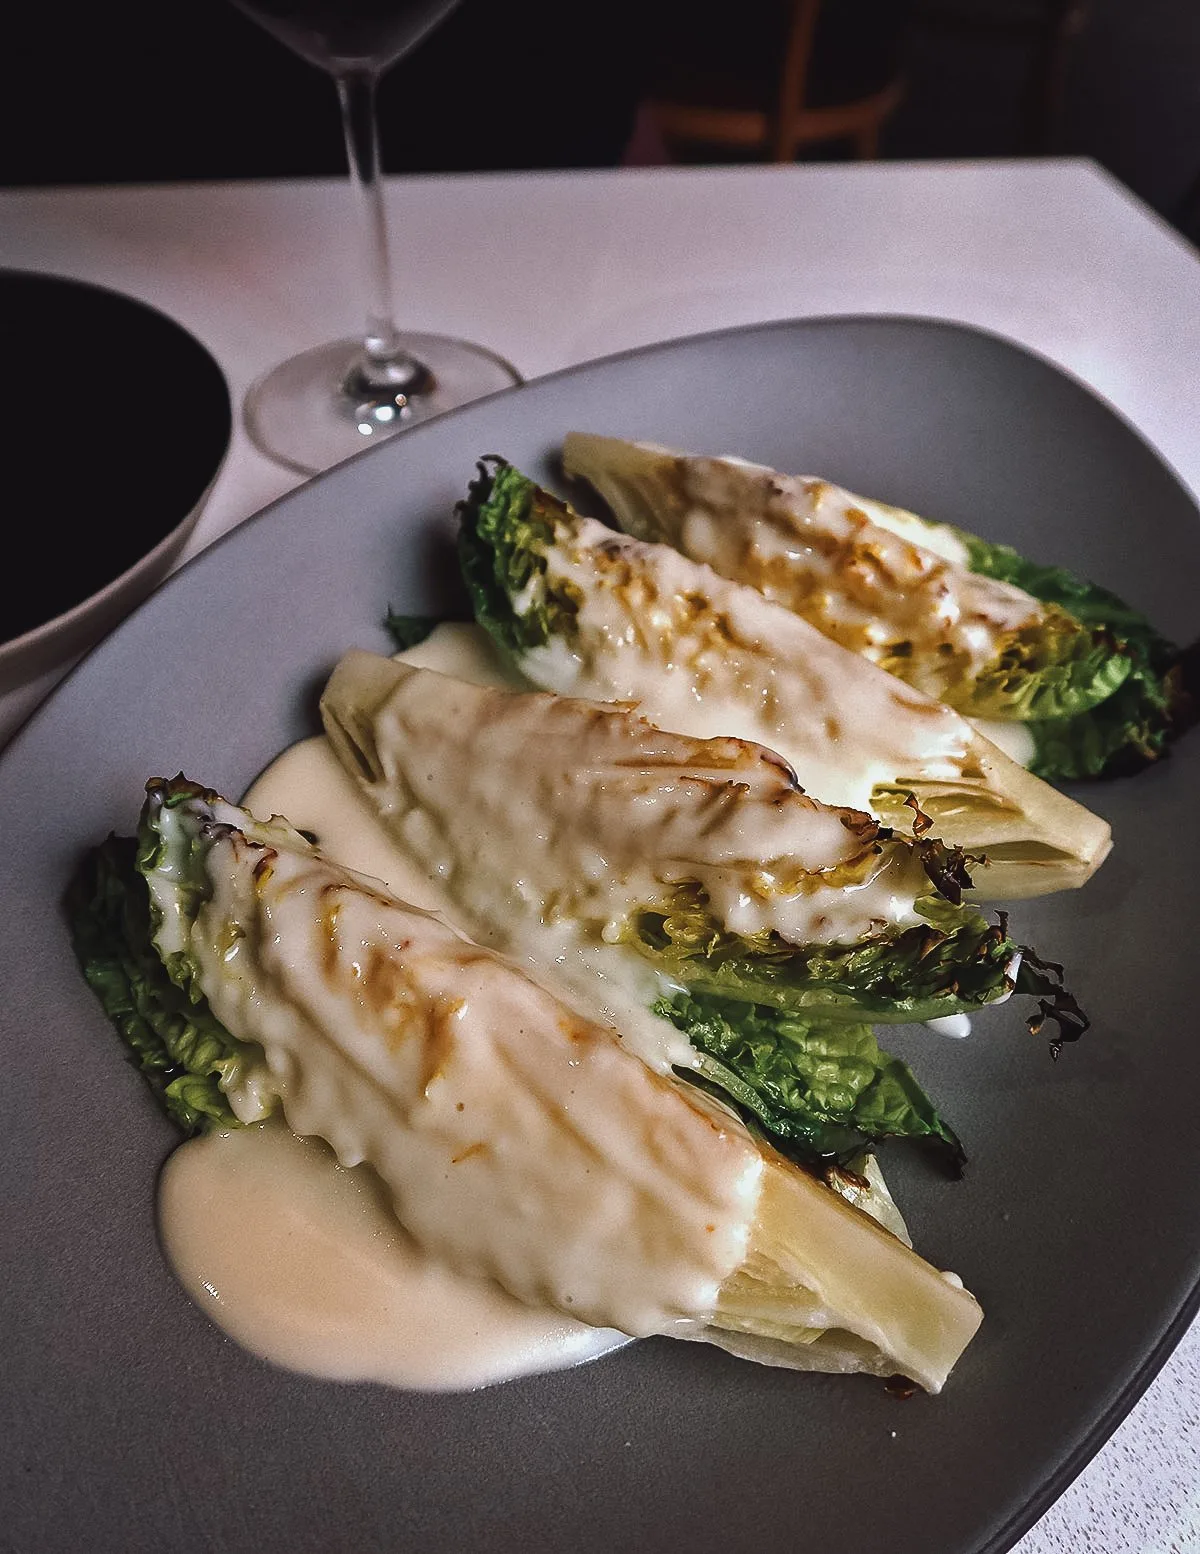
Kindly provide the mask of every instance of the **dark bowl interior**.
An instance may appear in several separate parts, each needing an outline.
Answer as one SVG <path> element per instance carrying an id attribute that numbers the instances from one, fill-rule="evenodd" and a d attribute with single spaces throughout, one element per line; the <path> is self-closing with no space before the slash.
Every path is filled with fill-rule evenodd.
<path id="1" fill-rule="evenodd" d="M 0 464 L 11 498 L 8 534 L 10 564 L 0 570 L 0 643 L 22 636 L 81 604 L 133 567 L 192 513 L 215 477 L 231 439 L 231 400 L 223 374 L 205 347 L 181 326 L 141 301 L 104 288 L 57 276 L 12 270 L 0 272 Z"/>

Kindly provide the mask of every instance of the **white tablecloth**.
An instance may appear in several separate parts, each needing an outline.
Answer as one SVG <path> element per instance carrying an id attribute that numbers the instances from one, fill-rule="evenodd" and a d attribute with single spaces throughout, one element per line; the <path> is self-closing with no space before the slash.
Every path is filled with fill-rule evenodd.
<path id="1" fill-rule="evenodd" d="M 1126 415 L 1195 493 L 1200 493 L 1200 263 L 1194 250 L 1090 162 L 1055 161 L 655 170 L 391 179 L 388 189 L 400 323 L 484 342 L 531 376 L 632 346 L 729 325 L 805 315 L 895 311 L 954 319 L 997 331 L 1072 371 Z M 283 183 L 0 192 L 0 265 L 51 271 L 109 285 L 152 303 L 192 330 L 220 361 L 237 402 L 257 374 L 291 352 L 357 330 L 359 322 L 354 216 L 347 189 L 336 180 Z M 1105 1447 L 1018 1547 L 1020 1554 L 1187 1554 L 1200 1548 L 1200 1324 L 1186 1336 L 1152 1386 Z M 299 480 L 258 455 L 239 428 L 229 457 L 184 554 L 185 560 Z M 43 684 L 5 699 L 10 713 L 49 687 Z"/>

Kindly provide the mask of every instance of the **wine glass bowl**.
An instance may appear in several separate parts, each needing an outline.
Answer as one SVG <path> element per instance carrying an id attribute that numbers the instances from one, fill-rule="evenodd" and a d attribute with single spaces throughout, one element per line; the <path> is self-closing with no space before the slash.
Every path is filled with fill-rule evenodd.
<path id="1" fill-rule="evenodd" d="M 306 350 L 268 370 L 249 388 L 243 417 L 251 440 L 267 456 L 302 473 L 315 473 L 343 460 L 371 441 L 522 381 L 516 368 L 486 347 L 450 336 L 399 330 L 393 314 L 387 224 L 383 201 L 375 97 L 379 77 L 455 9 L 460 0 L 232 0 L 237 7 L 295 53 L 332 76 L 338 93 L 352 187 L 357 197 L 366 300 L 363 336 L 334 341 Z"/>
<path id="2" fill-rule="evenodd" d="M 296 53 L 318 67 L 336 74 L 347 68 L 370 68 L 380 73 L 411 50 L 459 4 L 461 0 L 234 0 L 240 9 Z"/>

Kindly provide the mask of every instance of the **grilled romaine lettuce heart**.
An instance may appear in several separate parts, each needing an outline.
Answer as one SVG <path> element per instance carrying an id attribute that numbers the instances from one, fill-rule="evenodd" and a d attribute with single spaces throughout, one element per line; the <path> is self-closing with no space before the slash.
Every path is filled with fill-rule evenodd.
<path id="1" fill-rule="evenodd" d="M 1030 563 L 1010 548 L 850 492 L 823 479 L 789 475 L 739 459 L 699 456 L 636 441 L 571 432 L 564 441 L 564 468 L 600 493 L 621 529 L 642 539 L 665 542 L 803 616 L 826 635 L 917 688 L 972 717 L 1019 721 L 1028 727 L 1033 772 L 1052 781 L 1120 774 L 1155 760 L 1197 715 L 1196 686 L 1187 684 L 1189 660 L 1118 597 L 1059 568 Z"/>
<path id="2" fill-rule="evenodd" d="M 116 955 L 128 984 L 167 977 L 200 1029 L 226 1051 L 217 1061 L 158 1032 L 170 1062 L 212 1078 L 233 1119 L 248 1123 L 278 1108 L 295 1132 L 325 1138 L 344 1165 L 371 1163 L 414 1241 L 464 1274 L 492 1277 L 519 1299 L 627 1332 L 709 1340 L 750 1358 L 795 1368 L 905 1375 L 936 1393 L 982 1319 L 975 1300 L 849 1202 L 855 1189 L 831 1187 L 784 1160 L 698 1091 L 656 1073 L 623 1048 L 617 1031 L 557 999 L 513 965 L 368 879 L 334 864 L 284 820 L 262 821 L 182 777 L 149 782 L 136 849 L 109 841 L 103 870 L 91 858 L 71 901 L 77 949 L 86 963 Z M 92 983 L 137 1054 L 155 1045 L 102 977 Z M 172 1108 L 187 1126 L 196 1115 Z"/>
<path id="3" fill-rule="evenodd" d="M 170 1116 L 190 1134 L 212 1124 L 226 1127 L 238 1123 L 225 1093 L 225 1086 L 239 1088 L 247 1065 L 256 1062 L 254 1051 L 236 1039 L 212 1014 L 206 999 L 174 981 L 152 944 L 149 897 L 145 880 L 138 867 L 138 843 L 134 838 L 112 836 L 85 857 L 72 881 L 66 903 L 76 953 L 84 975 Z"/>
<path id="4" fill-rule="evenodd" d="M 1014 899 L 1082 885 L 1112 845 L 1108 823 L 1014 763 L 961 716 L 825 636 L 798 615 L 665 545 L 640 542 L 583 516 L 503 461 L 484 462 L 459 511 L 458 554 L 476 615 L 527 680 L 545 689 L 598 700 L 634 703 L 658 726 L 698 736 L 735 735 L 774 749 L 791 764 L 805 790 L 826 803 L 868 810 L 893 827 L 911 830 L 919 813 L 945 843 L 985 856 L 974 877 L 982 899 Z"/>

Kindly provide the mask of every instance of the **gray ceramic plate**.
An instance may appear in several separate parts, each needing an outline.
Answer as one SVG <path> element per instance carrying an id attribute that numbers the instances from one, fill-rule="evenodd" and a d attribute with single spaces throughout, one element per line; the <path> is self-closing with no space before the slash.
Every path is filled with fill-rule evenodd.
<path id="1" fill-rule="evenodd" d="M 387 652 L 384 610 L 428 611 L 458 603 L 443 544 L 476 457 L 496 451 L 544 476 L 561 433 L 576 426 L 750 457 L 833 479 L 1068 564 L 1125 594 L 1177 640 L 1197 635 L 1200 517 L 1179 483 L 1117 415 L 1055 369 L 990 335 L 916 320 L 837 319 L 772 325 L 673 343 L 546 378 L 403 434 L 291 495 L 180 571 L 80 665 L 0 758 L 4 1082 L 2 1095 L 5 1386 L 0 1391 L 2 1541 L 15 1549 L 439 1551 L 787 1550 L 791 1554 L 947 1554 L 1008 1548 L 1103 1441 L 1160 1365 L 1197 1305 L 1200 1049 L 1194 1038 L 1195 809 L 1200 733 L 1159 769 L 1085 795 L 1114 824 L 1116 851 L 1083 893 L 1023 905 L 1014 926 L 1067 968 L 1095 1028 L 1054 1066 L 1015 1010 L 993 1010 L 965 1044 L 910 1031 L 899 1038 L 967 1142 L 972 1166 L 957 1184 L 899 1157 L 888 1172 L 925 1255 L 960 1272 L 982 1300 L 987 1319 L 941 1397 L 896 1400 L 873 1380 L 794 1376 L 669 1340 L 641 1343 L 579 1370 L 462 1396 L 430 1397 L 318 1382 L 267 1367 L 224 1338 L 173 1284 L 155 1245 L 154 1175 L 175 1139 L 75 971 L 57 901 L 80 849 L 134 820 L 147 775 L 180 771 L 236 796 L 283 745 L 315 729 L 313 697 L 336 658 L 352 644 Z"/>

